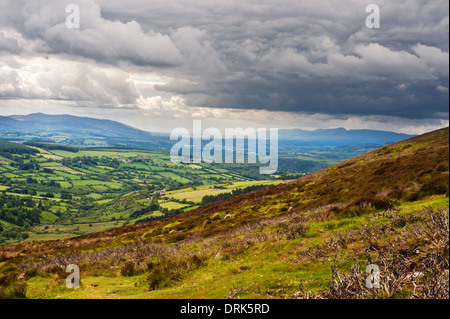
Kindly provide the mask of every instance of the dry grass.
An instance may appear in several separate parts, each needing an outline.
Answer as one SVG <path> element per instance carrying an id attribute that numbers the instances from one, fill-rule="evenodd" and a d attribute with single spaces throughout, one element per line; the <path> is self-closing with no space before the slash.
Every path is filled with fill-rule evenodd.
<path id="1" fill-rule="evenodd" d="M 353 245 L 351 258 L 367 259 L 367 264 L 377 264 L 380 269 L 380 289 L 367 288 L 366 279 L 369 275 L 361 263 L 353 264 L 349 269 L 341 271 L 335 266 L 331 267 L 332 283 L 329 288 L 318 294 L 312 296 L 301 291 L 296 297 L 343 299 L 382 298 L 402 298 L 449 299 L 449 210 L 434 210 L 429 208 L 406 216 L 395 216 L 390 223 L 372 227 L 365 227 L 359 230 L 343 232 L 322 244 L 299 252 L 299 257 L 319 261 L 329 256 L 346 249 L 349 243 L 362 241 L 363 245 Z M 393 239 L 386 242 L 386 238 Z"/>

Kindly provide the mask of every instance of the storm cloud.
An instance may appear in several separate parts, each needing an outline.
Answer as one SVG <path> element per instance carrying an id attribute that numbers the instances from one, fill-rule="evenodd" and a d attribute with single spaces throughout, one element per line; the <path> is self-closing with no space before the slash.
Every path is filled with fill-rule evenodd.
<path id="1" fill-rule="evenodd" d="M 424 1 L 420 0 L 377 1 L 381 15 L 381 28 L 369 30 L 365 24 L 367 3 L 356 0 L 335 1 L 263 0 L 232 1 L 192 0 L 159 0 L 145 1 L 95 0 L 63 1 L 51 0 L 21 1 L 5 0 L 0 3 L 0 99 L 52 99 L 103 105 L 138 108 L 160 112 L 171 109 L 179 115 L 204 109 L 255 110 L 340 117 L 391 117 L 414 120 L 448 120 L 449 86 L 449 3 L 445 0 Z M 72 3 L 80 7 L 80 29 L 66 28 L 66 6 Z"/>

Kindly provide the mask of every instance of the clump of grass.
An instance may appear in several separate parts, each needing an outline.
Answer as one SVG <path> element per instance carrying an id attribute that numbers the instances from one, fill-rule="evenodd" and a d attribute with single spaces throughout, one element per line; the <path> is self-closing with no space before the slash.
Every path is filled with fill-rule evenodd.
<path id="1" fill-rule="evenodd" d="M 9 282 L 8 281 L 7 286 L 5 282 L 1 285 L 0 286 L 0 299 L 11 299 L 26 298 L 27 290 L 28 287 L 26 281 L 21 281 L 19 282 Z"/>
<path id="2" fill-rule="evenodd" d="M 30 279 L 34 277 L 40 276 L 41 277 L 45 277 L 45 273 L 42 271 L 34 267 L 29 269 L 25 272 L 24 277 L 26 280 Z"/>
<path id="3" fill-rule="evenodd" d="M 16 284 L 13 288 L 14 297 L 17 298 L 26 298 L 27 289 L 28 287 L 26 282 L 24 281 L 19 282 L 21 283 Z"/>
<path id="4" fill-rule="evenodd" d="M 427 181 L 423 184 L 419 191 L 419 197 L 423 198 L 424 197 L 432 195 L 448 194 L 449 190 L 449 176 L 448 172 L 443 174 L 438 174 L 434 176 Z"/>
<path id="5" fill-rule="evenodd" d="M 286 239 L 290 240 L 305 236 L 308 230 L 308 228 L 305 223 L 300 223 L 292 225 L 290 225 L 286 223 L 282 223 L 277 230 L 278 233 L 286 237 Z"/>
<path id="6" fill-rule="evenodd" d="M 46 272 L 52 274 L 56 274 L 59 280 L 60 279 L 64 279 L 69 275 L 64 271 L 66 270 L 62 267 L 55 265 L 49 268 L 48 268 Z"/>
<path id="7" fill-rule="evenodd" d="M 395 200 L 387 196 L 377 196 L 373 197 L 369 196 L 364 196 L 352 201 L 346 206 L 340 209 L 338 213 L 339 217 L 344 218 L 348 218 L 360 216 L 368 214 L 373 213 L 378 210 L 384 210 L 384 211 L 392 209 L 398 204 Z"/>
<path id="8" fill-rule="evenodd" d="M 14 272 L 7 274 L 3 276 L 0 276 L 0 287 L 6 287 L 10 285 L 12 283 L 17 280 L 18 276 L 18 274 Z"/>
<path id="9" fill-rule="evenodd" d="M 18 271 L 18 269 L 16 265 L 14 264 L 8 264 L 7 266 L 6 264 L 2 270 L 2 273 L 10 273 Z"/>
<path id="10" fill-rule="evenodd" d="M 163 288 L 170 286 L 173 282 L 180 281 L 184 275 L 201 267 L 205 265 L 206 257 L 195 254 L 195 255 L 183 259 L 179 259 L 175 258 L 157 264 L 151 263 L 148 264 L 148 269 L 151 269 L 150 273 L 147 278 L 150 290 L 155 290 Z"/>

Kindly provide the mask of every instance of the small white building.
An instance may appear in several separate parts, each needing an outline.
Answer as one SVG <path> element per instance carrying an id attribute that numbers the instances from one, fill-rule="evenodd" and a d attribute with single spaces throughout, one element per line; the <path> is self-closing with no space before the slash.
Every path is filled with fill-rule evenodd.
<path id="1" fill-rule="evenodd" d="M 166 191 L 166 189 L 161 189 L 163 190 L 155 191 L 154 190 L 154 194 L 158 194 L 159 192 L 160 195 L 164 195 Z"/>

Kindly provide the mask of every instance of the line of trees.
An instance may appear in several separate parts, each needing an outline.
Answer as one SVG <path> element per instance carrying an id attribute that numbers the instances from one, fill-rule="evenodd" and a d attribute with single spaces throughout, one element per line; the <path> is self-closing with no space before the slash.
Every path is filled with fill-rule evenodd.
<path id="1" fill-rule="evenodd" d="M 41 148 L 47 150 L 61 150 L 75 153 L 79 151 L 79 149 L 75 147 L 71 146 L 64 145 L 58 144 L 47 143 L 33 142 L 26 142 L 22 144 L 26 145 Z"/>
<path id="2" fill-rule="evenodd" d="M 232 192 L 228 193 L 222 193 L 215 195 L 205 195 L 202 199 L 201 203 L 202 205 L 206 205 L 214 202 L 224 200 L 235 196 L 244 194 L 259 190 L 260 190 L 267 187 L 267 185 L 252 185 L 254 186 L 250 186 L 240 189 L 234 189 Z"/>

